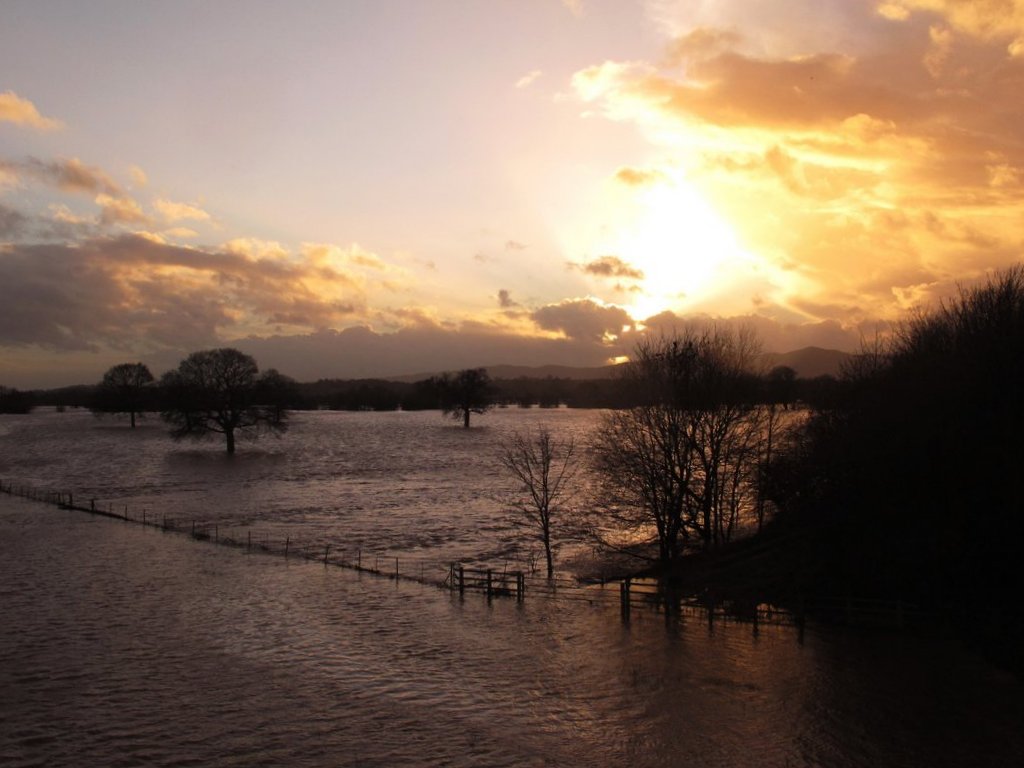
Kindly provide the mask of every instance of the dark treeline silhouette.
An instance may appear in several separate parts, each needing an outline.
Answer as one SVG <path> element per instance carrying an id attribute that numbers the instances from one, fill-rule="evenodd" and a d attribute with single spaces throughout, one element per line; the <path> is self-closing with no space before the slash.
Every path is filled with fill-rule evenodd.
<path id="1" fill-rule="evenodd" d="M 17 414 L 21 414 L 28 413 L 34 405 L 34 397 L 29 393 L 20 391 L 16 389 L 0 386 L 0 413 Z"/>
<path id="2" fill-rule="evenodd" d="M 380 379 L 323 379 L 313 382 L 295 382 L 290 379 L 286 393 L 282 394 L 287 410 L 311 410 L 322 409 L 359 411 L 430 410 L 441 408 L 442 399 L 437 384 L 437 376 L 413 383 Z M 550 377 L 538 378 L 491 379 L 493 404 L 500 407 L 625 408 L 635 403 L 630 390 L 617 378 L 575 379 Z M 89 408 L 99 413 L 127 413 L 119 406 L 111 403 L 101 391 L 102 384 L 73 386 L 44 390 L 26 390 L 0 389 L 0 412 L 24 412 L 26 407 L 57 406 Z M 811 379 L 796 378 L 792 383 L 792 403 L 819 405 L 833 402 L 840 382 L 828 375 Z M 159 381 L 143 389 L 144 404 L 141 412 L 157 412 L 162 410 Z M 758 397 L 765 402 L 779 397 L 771 385 L 766 382 Z M 3 411 L 5 401 L 13 404 L 9 411 Z"/>
<path id="3" fill-rule="evenodd" d="M 1019 473 L 1024 450 L 1024 268 L 1016 267 L 903 325 L 888 343 L 878 344 L 850 362 L 838 386 L 819 406 L 791 450 L 777 454 L 768 477 L 768 492 L 780 511 L 765 536 L 781 542 L 776 552 L 780 569 L 789 569 L 796 588 L 804 592 L 901 598 L 935 610 L 966 627 L 989 647 L 1014 655 L 1020 671 L 1019 643 L 1024 639 L 1024 615 L 1020 610 L 1023 581 L 1017 560 L 1024 549 L 1024 520 Z"/>

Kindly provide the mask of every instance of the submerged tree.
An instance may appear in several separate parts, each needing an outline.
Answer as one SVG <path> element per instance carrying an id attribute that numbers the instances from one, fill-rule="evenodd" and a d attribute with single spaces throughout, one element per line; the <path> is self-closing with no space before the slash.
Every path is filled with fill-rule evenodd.
<path id="1" fill-rule="evenodd" d="M 453 376 L 448 374 L 439 377 L 436 381 L 444 414 L 463 422 L 464 428 L 469 428 L 471 414 L 484 414 L 493 407 L 493 389 L 490 378 L 485 368 L 464 369 Z"/>
<path id="2" fill-rule="evenodd" d="M 521 514 L 540 540 L 544 548 L 548 579 L 552 578 L 554 572 L 553 559 L 552 530 L 555 521 L 564 509 L 564 503 L 572 495 L 572 485 L 578 469 L 573 438 L 558 441 L 546 427 L 532 434 L 516 433 L 504 444 L 499 458 L 502 464 L 519 483 L 519 494 L 513 501 L 514 508 Z"/>
<path id="3" fill-rule="evenodd" d="M 751 335 L 717 330 L 700 333 L 692 332 L 640 343 L 625 370 L 624 381 L 637 405 L 605 414 L 593 447 L 594 465 L 607 501 L 606 510 L 617 527 L 640 534 L 653 530 L 661 563 L 668 564 L 678 559 L 692 541 L 708 550 L 732 538 L 740 512 L 755 503 L 756 465 L 759 435 L 751 371 L 758 347 Z"/>
<path id="4" fill-rule="evenodd" d="M 176 369 L 165 374 L 162 380 L 165 402 L 162 418 L 173 426 L 171 434 L 177 439 L 187 437 L 202 439 L 213 433 L 225 435 L 227 453 L 234 454 L 237 434 L 255 436 L 265 432 L 280 433 L 287 429 L 287 412 L 277 404 L 260 397 L 262 381 L 254 358 L 232 348 L 221 348 L 191 353 Z M 273 391 L 280 382 L 272 382 L 264 392 Z"/>
<path id="5" fill-rule="evenodd" d="M 104 413 L 124 413 L 129 415 L 131 428 L 136 428 L 136 417 L 141 416 L 150 403 L 149 395 L 152 389 L 154 378 L 148 367 L 142 363 L 125 363 L 113 366 L 104 375 L 98 387 L 92 409 L 98 415 Z"/>

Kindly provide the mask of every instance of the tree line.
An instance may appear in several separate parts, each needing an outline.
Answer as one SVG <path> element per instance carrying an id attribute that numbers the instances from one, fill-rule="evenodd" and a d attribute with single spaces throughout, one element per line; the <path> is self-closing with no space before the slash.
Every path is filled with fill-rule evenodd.
<path id="1" fill-rule="evenodd" d="M 440 408 L 439 377 L 433 377 L 415 382 L 405 382 L 377 379 L 323 379 L 312 382 L 290 382 L 286 406 L 290 410 L 312 410 L 321 409 L 358 411 L 431 410 Z M 491 401 L 496 407 L 585 408 L 626 408 L 634 402 L 629 388 L 617 376 L 604 379 L 585 379 L 522 377 L 510 379 L 489 379 Z M 37 406 L 58 406 L 92 408 L 102 412 L 107 408 L 101 400 L 109 395 L 97 384 L 28 391 L 0 386 L 0 413 L 25 413 Z M 766 379 L 759 385 L 762 389 L 758 397 L 765 401 L 816 404 L 831 401 L 841 383 L 834 377 L 826 375 L 815 378 L 795 378 L 781 386 Z M 144 411 L 159 411 L 159 381 L 144 390 Z M 781 370 L 793 371 L 783 366 Z"/>

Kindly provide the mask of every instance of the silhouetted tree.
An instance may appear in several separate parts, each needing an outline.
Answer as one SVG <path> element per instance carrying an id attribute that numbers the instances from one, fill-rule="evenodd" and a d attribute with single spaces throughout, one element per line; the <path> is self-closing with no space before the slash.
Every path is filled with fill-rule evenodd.
<path id="1" fill-rule="evenodd" d="M 552 578 L 554 572 L 553 559 L 552 530 L 555 520 L 563 510 L 563 504 L 572 493 L 572 484 L 578 471 L 573 438 L 559 440 L 553 437 L 547 428 L 542 428 L 535 433 L 522 434 L 517 432 L 504 443 L 500 457 L 502 464 L 519 483 L 519 495 L 513 502 L 514 507 L 534 530 L 544 548 L 548 579 Z"/>
<path id="2" fill-rule="evenodd" d="M 296 403 L 301 399 L 297 383 L 294 379 L 281 373 L 272 367 L 263 372 L 257 380 L 254 400 L 260 404 L 272 410 L 273 420 L 280 421 L 286 419 L 285 412 L 296 407 Z"/>
<path id="3" fill-rule="evenodd" d="M 772 368 L 765 377 L 766 391 L 765 401 L 769 403 L 780 405 L 784 408 L 789 408 L 794 404 L 796 397 L 796 372 L 792 367 L 782 365 Z"/>
<path id="4" fill-rule="evenodd" d="M 30 412 L 33 406 L 33 400 L 31 395 L 13 388 L 4 386 L 0 386 L 0 413 L 15 414 L 24 414 Z"/>
<path id="5" fill-rule="evenodd" d="M 443 412 L 457 420 L 462 420 L 464 428 L 469 428 L 471 414 L 484 414 L 493 407 L 493 389 L 490 378 L 485 368 L 464 369 L 454 375 L 445 374 L 437 380 L 437 387 L 442 399 L 441 404 Z"/>
<path id="6" fill-rule="evenodd" d="M 114 413 L 124 413 L 129 415 L 131 428 L 135 429 L 137 415 L 141 416 L 151 402 L 150 396 L 154 378 L 148 367 L 142 363 L 124 363 L 111 367 L 104 375 L 97 388 L 92 409 L 95 414 Z"/>
<path id="7" fill-rule="evenodd" d="M 177 439 L 188 437 L 200 439 L 215 433 L 225 435 L 227 453 L 235 453 L 236 432 L 254 436 L 265 432 L 278 433 L 285 431 L 287 413 L 276 404 L 259 401 L 261 380 L 256 362 L 252 357 L 232 348 L 221 348 L 195 352 L 182 361 L 178 368 L 165 374 L 162 380 L 165 402 L 162 418 L 173 426 L 171 434 Z"/>
<path id="8" fill-rule="evenodd" d="M 901 325 L 888 343 L 876 343 L 845 369 L 835 404 L 816 413 L 802 431 L 802 440 L 780 455 L 772 468 L 772 493 L 780 508 L 777 524 L 782 530 L 797 529 L 820 554 L 819 565 L 807 576 L 803 589 L 903 597 L 946 610 L 949 605 L 983 614 L 985 622 L 971 630 L 980 636 L 993 615 L 1004 616 L 992 634 L 1024 636 L 1021 618 L 1000 608 L 1017 604 L 1024 585 L 1017 563 L 1024 535 L 1024 518 L 1020 513 L 1021 435 L 1024 429 L 1024 268 L 1019 265 Z"/>
<path id="9" fill-rule="evenodd" d="M 707 550 L 731 538 L 741 509 L 749 504 L 756 477 L 749 469 L 756 460 L 757 425 L 752 380 L 748 372 L 755 359 L 756 345 L 752 336 L 717 330 L 642 341 L 624 372 L 624 383 L 637 405 L 605 414 L 593 445 L 594 466 L 607 502 L 606 511 L 618 527 L 639 534 L 653 529 L 662 564 L 678 560 L 689 541 L 696 540 Z"/>

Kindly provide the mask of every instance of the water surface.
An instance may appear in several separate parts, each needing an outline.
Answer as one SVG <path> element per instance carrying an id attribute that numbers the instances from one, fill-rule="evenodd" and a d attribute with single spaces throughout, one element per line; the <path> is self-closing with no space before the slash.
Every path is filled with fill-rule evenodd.
<path id="1" fill-rule="evenodd" d="M 801 640 L 792 628 L 717 622 L 710 628 L 698 613 L 669 616 L 638 608 L 627 626 L 605 601 L 487 600 L 298 561 L 221 548 L 179 536 L 6 498 L 0 504 L 0 602 L 5 616 L 0 641 L 0 764 L 14 766 L 168 765 L 453 766 L 889 766 L 1019 765 L 1024 755 L 1021 685 L 947 643 L 905 635 L 840 633 L 811 628 Z"/>

